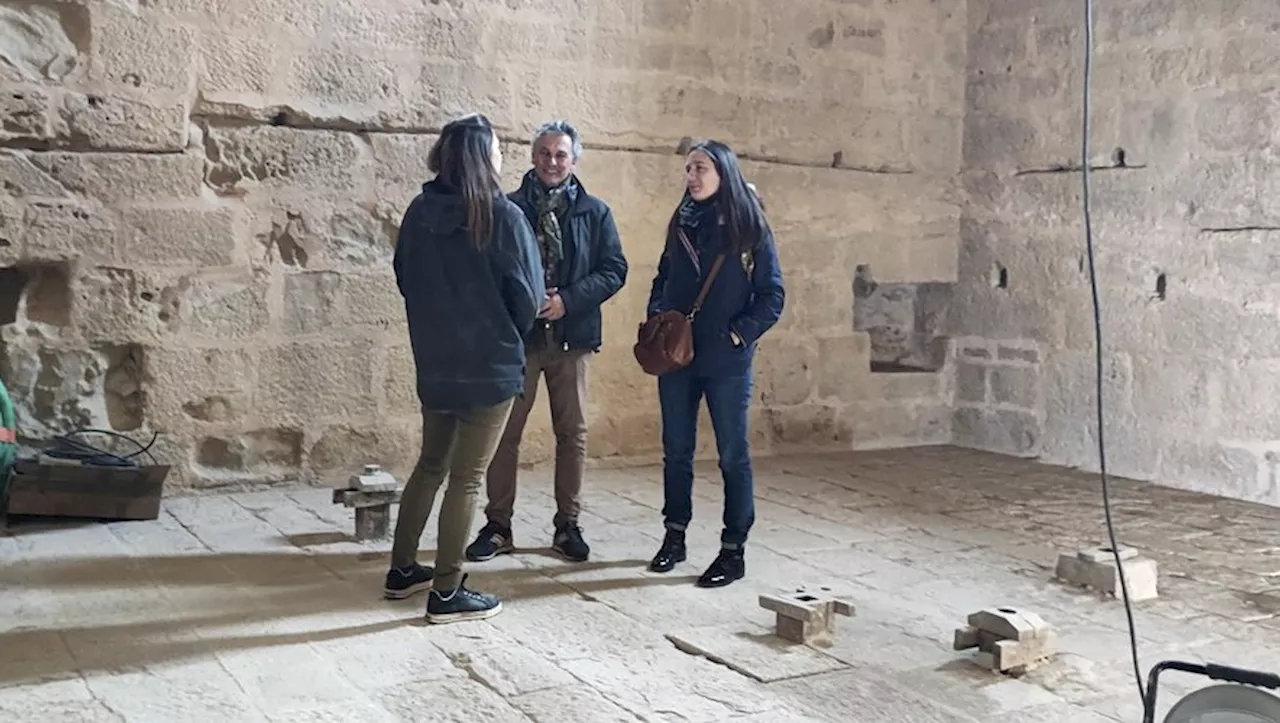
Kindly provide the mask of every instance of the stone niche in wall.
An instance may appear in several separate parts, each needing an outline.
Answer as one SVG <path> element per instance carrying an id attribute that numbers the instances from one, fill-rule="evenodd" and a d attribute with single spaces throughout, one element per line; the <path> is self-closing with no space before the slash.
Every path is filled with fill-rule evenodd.
<path id="1" fill-rule="evenodd" d="M 875 281 L 870 266 L 858 265 L 853 284 L 855 330 L 867 333 L 870 340 L 870 364 L 872 373 L 933 372 L 941 370 L 945 362 L 948 340 L 944 324 L 952 297 L 954 284 L 949 282 L 879 283 Z"/>

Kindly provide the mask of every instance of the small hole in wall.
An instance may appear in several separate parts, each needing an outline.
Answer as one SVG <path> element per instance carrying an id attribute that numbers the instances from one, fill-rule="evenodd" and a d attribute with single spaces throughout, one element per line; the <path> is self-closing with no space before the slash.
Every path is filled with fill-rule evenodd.
<path id="1" fill-rule="evenodd" d="M 1118 147 L 1113 151 L 1112 160 L 1115 167 L 1120 168 L 1126 167 L 1126 151 L 1122 148 Z"/>
<path id="2" fill-rule="evenodd" d="M 998 265 L 993 269 L 992 278 L 992 284 L 994 288 L 1007 289 L 1009 282 L 1008 269 Z"/>
<path id="3" fill-rule="evenodd" d="M 1154 295 L 1156 299 L 1162 301 L 1166 299 L 1167 291 L 1167 278 L 1165 273 L 1161 272 L 1156 277 L 1155 282 Z"/>

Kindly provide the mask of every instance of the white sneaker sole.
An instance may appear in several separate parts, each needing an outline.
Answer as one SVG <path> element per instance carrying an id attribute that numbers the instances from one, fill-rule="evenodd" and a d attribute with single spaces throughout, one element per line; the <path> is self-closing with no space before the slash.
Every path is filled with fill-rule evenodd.
<path id="1" fill-rule="evenodd" d="M 483 620 L 491 618 L 499 614 L 504 609 L 500 600 L 495 607 L 487 610 L 442 614 L 433 614 L 429 612 L 426 615 L 426 621 L 431 624 L 446 624 L 458 622 Z"/>

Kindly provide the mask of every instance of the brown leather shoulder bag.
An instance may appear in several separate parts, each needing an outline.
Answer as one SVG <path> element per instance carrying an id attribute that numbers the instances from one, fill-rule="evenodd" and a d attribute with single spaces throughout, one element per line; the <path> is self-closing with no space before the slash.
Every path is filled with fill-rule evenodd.
<path id="1" fill-rule="evenodd" d="M 639 326 L 637 341 L 633 349 L 635 357 L 642 369 L 650 375 L 660 376 L 686 367 L 693 362 L 694 353 L 692 324 L 725 260 L 725 253 L 720 253 L 716 257 L 691 310 L 687 314 L 676 310 L 666 310 L 651 317 Z"/>

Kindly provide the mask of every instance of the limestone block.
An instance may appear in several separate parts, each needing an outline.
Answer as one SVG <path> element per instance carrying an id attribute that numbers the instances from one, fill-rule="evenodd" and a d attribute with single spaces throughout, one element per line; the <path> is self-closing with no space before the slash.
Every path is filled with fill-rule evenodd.
<path id="1" fill-rule="evenodd" d="M 109 3 L 93 5 L 91 10 L 92 30 L 88 70 L 88 80 L 95 84 L 135 89 L 146 96 L 172 98 L 186 95 L 195 81 L 194 69 L 197 56 L 194 51 L 199 45 L 195 28 L 144 8 L 137 12 Z"/>
<path id="2" fill-rule="evenodd" d="M 748 410 L 749 422 L 749 440 L 753 454 L 764 456 L 773 454 L 774 448 L 774 438 L 766 416 L 766 408 L 758 404 L 753 404 Z"/>
<path id="3" fill-rule="evenodd" d="M 368 6 L 364 3 L 346 0 L 327 4 L 323 11 L 328 30 L 326 37 L 336 44 L 346 47 L 365 48 L 416 48 L 416 57 L 437 58 L 468 58 L 480 47 L 493 47 L 502 52 L 504 36 L 496 31 L 495 16 L 484 12 L 455 12 L 433 5 L 402 7 L 390 5 L 386 11 L 393 7 L 397 10 L 397 23 L 371 21 Z M 574 22 L 571 18 L 581 15 L 585 9 L 572 9 L 554 6 L 555 16 L 565 22 Z M 519 10 L 504 12 L 496 18 L 518 16 Z M 495 36 L 489 45 L 484 36 L 486 31 Z M 535 6 L 532 16 L 542 15 Z M 530 5 L 521 4 L 520 10 Z"/>
<path id="4" fill-rule="evenodd" d="M 67 189 L 59 183 L 47 173 L 32 162 L 32 154 L 27 152 L 4 149 L 0 151 L 0 182 L 7 191 L 6 198 L 28 198 L 33 197 L 62 198 L 67 196 Z"/>
<path id="5" fill-rule="evenodd" d="M 384 421 L 377 426 L 363 427 L 342 423 L 323 428 L 307 452 L 306 469 L 315 482 L 327 485 L 343 485 L 349 478 L 351 469 L 361 465 L 370 458 L 379 459 L 381 467 L 401 479 L 406 479 L 414 464 L 421 448 L 420 417 L 416 417 L 411 423 L 404 423 Z"/>
<path id="6" fill-rule="evenodd" d="M 202 203 L 186 207 L 165 206 L 159 207 L 136 206 L 120 209 L 113 246 L 124 263 L 154 266 L 229 266 L 237 260 L 237 218 L 231 207 Z"/>
<path id="7" fill-rule="evenodd" d="M 16 87 L 0 91 L 0 116 L 5 118 L 4 124 L 0 128 L 0 141 L 37 141 L 50 139 L 53 135 L 50 119 L 51 96 L 47 91 L 36 88 L 23 88 Z"/>
<path id="8" fill-rule="evenodd" d="M 776 632 L 779 637 L 797 643 L 826 647 L 830 645 L 835 631 L 835 615 L 853 616 L 856 612 L 854 606 L 846 594 L 838 593 L 824 586 L 798 588 L 785 594 L 761 594 L 758 599 L 760 606 L 776 614 Z"/>
<path id="9" fill-rule="evenodd" d="M 823 229 L 823 222 L 836 214 L 824 214 L 819 218 L 803 218 L 789 219 L 782 215 L 788 211 L 784 206 L 770 215 L 770 222 L 776 240 L 780 262 L 788 281 L 799 276 L 845 273 L 852 267 L 852 254 L 855 248 L 863 245 L 858 238 L 851 238 L 846 225 L 843 231 Z M 773 201 L 780 207 L 785 201 L 771 198 L 765 200 L 771 211 L 776 207 Z"/>
<path id="10" fill-rule="evenodd" d="M 811 339 L 800 339 L 788 334 L 771 332 L 761 339 L 756 354 L 756 382 L 762 402 L 772 406 L 789 406 L 807 403 L 812 398 L 815 386 L 814 372 L 818 363 L 817 346 Z"/>
<path id="11" fill-rule="evenodd" d="M 303 420 L 313 423 L 332 418 L 350 418 L 374 412 L 371 383 L 373 356 L 366 343 L 339 342 L 330 339 L 311 343 L 295 343 L 272 347 L 262 351 L 260 379 L 255 398 L 255 405 L 261 414 L 285 420 Z"/>
<path id="12" fill-rule="evenodd" d="M 603 455 L 609 447 L 616 451 L 617 456 L 624 458 L 637 458 L 655 454 L 661 451 L 660 417 L 650 407 L 641 411 L 627 412 L 617 416 L 609 416 L 607 424 L 591 426 L 591 454 L 595 455 L 598 448 Z M 754 425 L 758 430 L 761 425 Z"/>
<path id="13" fill-rule="evenodd" d="M 376 232 L 372 225 L 363 223 L 364 217 L 344 199 L 320 195 L 309 195 L 304 198 L 283 194 L 267 196 L 251 196 L 244 204 L 249 210 L 248 231 L 250 238 L 248 255 L 267 264 L 301 268 L 323 268 L 343 265 L 348 260 L 359 262 L 376 258 L 372 245 L 377 243 Z"/>
<path id="14" fill-rule="evenodd" d="M 765 407 L 761 415 L 771 438 L 780 449 L 788 446 L 801 449 L 821 447 L 847 448 L 854 438 L 853 431 L 856 415 L 851 419 L 842 413 L 841 407 L 829 404 L 812 403 L 804 405 L 787 407 Z"/>
<path id="15" fill-rule="evenodd" d="M 24 213 L 25 209 L 16 201 L 8 197 L 0 197 L 0 266 L 7 266 L 16 262 L 21 254 L 21 243 L 25 228 Z"/>
<path id="16" fill-rule="evenodd" d="M 277 71 L 285 48 L 264 35 L 253 35 L 223 31 L 206 27 L 202 32 L 199 46 L 201 71 L 199 82 L 202 96 L 214 101 L 265 94 L 270 90 L 272 78 Z"/>
<path id="17" fill-rule="evenodd" d="M 292 273 L 285 276 L 283 329 L 286 334 L 301 334 L 361 326 L 399 334 L 405 330 L 404 305 L 391 270 L 387 268 L 380 273 L 344 274 L 328 271 Z"/>
<path id="18" fill-rule="evenodd" d="M 398 237 L 401 219 L 408 204 L 382 200 L 374 208 L 356 207 L 335 209 L 327 225 L 321 232 L 320 259 L 335 264 L 389 268 Z"/>
<path id="19" fill-rule="evenodd" d="M 985 404 L 987 400 L 988 366 L 962 362 L 956 366 L 956 389 L 957 399 L 961 401 L 979 404 Z"/>
<path id="20" fill-rule="evenodd" d="M 180 298 L 176 279 L 167 275 L 111 266 L 94 266 L 80 269 L 74 284 L 72 307 L 75 328 L 88 341 L 158 341 L 174 330 L 178 318 Z"/>
<path id="21" fill-rule="evenodd" d="M 514 87 L 511 71 L 502 67 L 488 67 L 474 62 L 428 61 L 423 62 L 417 77 L 410 83 L 406 100 L 409 112 L 404 121 L 417 127 L 439 127 L 449 120 L 465 113 L 476 112 L 486 113 L 495 123 L 501 124 L 514 104 Z M 568 107 L 559 112 L 569 117 L 574 117 L 576 109 Z"/>
<path id="22" fill-rule="evenodd" d="M 266 269 L 257 269 L 250 272 L 235 268 L 199 272 L 182 278 L 177 289 L 179 316 L 174 330 L 208 340 L 244 339 L 269 334 L 270 315 L 268 297 L 271 286 L 271 273 Z"/>
<path id="23" fill-rule="evenodd" d="M 117 221 L 113 213 L 91 202 L 55 201 L 34 201 L 27 206 L 22 237 L 24 257 L 37 260 L 76 260 L 87 263 L 109 263 L 119 260 L 115 245 Z"/>
<path id="24" fill-rule="evenodd" d="M 354 189 L 363 172 L 360 161 L 359 139 L 354 134 L 326 131 L 302 130 L 272 126 L 228 127 L 211 126 L 206 129 L 205 143 L 208 160 L 207 182 L 221 193 L 242 193 L 255 187 L 300 189 L 335 192 Z"/>
<path id="25" fill-rule="evenodd" d="M 816 277 L 788 279 L 786 303 L 782 318 L 776 328 L 786 330 L 806 330 L 812 333 L 826 335 L 837 335 L 854 329 L 854 305 L 848 277 L 842 273 Z"/>
<path id="26" fill-rule="evenodd" d="M 421 190 L 421 185 L 432 176 L 427 167 L 427 155 L 439 136 L 432 134 L 372 134 L 370 138 L 375 164 L 375 181 L 383 198 L 394 199 L 403 210 Z M 517 156 L 504 156 L 504 168 L 510 166 L 524 168 L 529 149 Z"/>
<path id="27" fill-rule="evenodd" d="M 1014 406 L 1026 409 L 1036 409 L 1040 407 L 1040 375 L 1038 369 L 1025 367 L 1015 367 L 999 365 L 990 367 L 989 375 L 992 401 L 998 404 Z"/>
<path id="28" fill-rule="evenodd" d="M 167 101 L 140 100 L 122 95 L 84 95 L 76 93 L 64 93 L 50 134 L 57 139 L 56 147 L 67 147 L 77 150 L 130 151 L 180 151 L 187 147 L 189 112 L 185 99 L 177 98 Z"/>
<path id="29" fill-rule="evenodd" d="M 974 662 L 995 672 L 1018 676 L 1045 662 L 1056 650 L 1057 632 L 1036 613 L 1006 607 L 979 611 L 968 616 L 968 625 L 955 631 L 953 646 L 954 650 L 978 649 Z"/>
<path id="30" fill-rule="evenodd" d="M 416 367 L 411 348 L 404 344 L 395 344 L 380 349 L 384 355 L 382 377 L 380 387 L 383 402 L 379 408 L 381 414 L 394 417 L 410 417 L 418 415 L 422 407 L 417 394 Z M 592 378 L 592 400 L 597 399 L 594 392 L 598 382 Z"/>
<path id="31" fill-rule="evenodd" d="M 0 37 L 5 38 L 4 51 L 6 62 L 0 69 L 0 81 L 23 82 L 60 81 L 71 75 L 83 64 L 81 43 L 88 37 L 89 16 L 87 7 L 78 5 L 64 6 L 53 6 L 38 4 L 12 4 L 0 8 Z"/>
<path id="32" fill-rule="evenodd" d="M 621 334 L 614 332 L 614 337 L 610 339 L 615 344 L 607 344 L 590 362 L 589 390 L 591 407 L 607 413 L 634 405 L 640 400 L 652 399 L 656 400 L 657 388 L 656 380 L 639 369 L 629 344 L 618 338 Z"/>
<path id="33" fill-rule="evenodd" d="M 257 353 L 239 349 L 200 349 L 166 346 L 153 349 L 148 358 L 147 416 L 157 428 L 183 430 L 201 423 L 225 424 L 240 422 L 253 408 L 253 391 L 260 373 Z"/>
<path id="34" fill-rule="evenodd" d="M 298 429 L 283 427 L 266 429 L 252 429 L 232 434 L 205 436 L 196 443 L 193 458 L 193 470 L 207 481 L 242 482 L 246 481 L 269 482 L 296 478 L 296 471 L 301 463 L 303 435 Z"/>
<path id="35" fill-rule="evenodd" d="M 193 199 L 202 196 L 204 159 L 196 154 L 56 153 L 31 155 L 31 161 L 54 181 L 70 192 L 91 197 L 104 204 L 121 202 L 142 203 L 160 200 Z"/>
<path id="36" fill-rule="evenodd" d="M 964 120 L 963 162 L 966 166 L 995 169 L 1016 167 L 1022 162 L 1034 163 L 1040 160 L 1031 154 L 1040 142 L 1040 134 L 1033 123 L 1025 119 L 986 113 L 968 113 Z"/>
<path id="37" fill-rule="evenodd" d="M 955 282 L 958 277 L 958 259 L 956 239 L 953 230 L 949 229 L 940 233 L 923 232 L 913 238 L 905 250 L 906 264 L 912 279 L 930 282 Z M 950 288 L 939 284 L 930 290 L 935 293 Z M 949 303 L 950 294 L 944 291 L 940 302 Z M 945 315 L 939 320 L 945 319 Z"/>
<path id="38" fill-rule="evenodd" d="M 953 428 L 957 443 L 999 453 L 1022 456 L 1032 454 L 1037 449 L 1043 435 L 1043 420 L 1037 413 L 1009 410 L 989 410 L 968 406 L 960 406 L 955 411 Z"/>
<path id="39" fill-rule="evenodd" d="M 403 51 L 382 46 L 351 46 L 343 48 L 319 47 L 292 54 L 283 73 L 286 96 L 315 115 L 324 116 L 335 114 L 355 122 L 374 121 L 389 111 L 394 113 L 403 105 L 398 78 L 407 71 L 409 61 Z"/>
<path id="40" fill-rule="evenodd" d="M 1116 567 L 1114 555 L 1109 548 L 1099 547 L 1079 551 L 1073 555 L 1063 553 L 1059 557 L 1055 571 L 1055 578 L 1074 585 L 1090 588 L 1117 598 L 1121 597 L 1120 569 Z M 1139 557 L 1138 551 L 1132 548 L 1121 548 L 1119 551 L 1130 599 L 1136 601 L 1158 598 L 1158 568 L 1155 560 Z"/>
<path id="41" fill-rule="evenodd" d="M 870 346 L 868 336 L 859 332 L 818 339 L 818 345 L 815 372 L 817 397 L 824 399 L 833 398 L 843 402 L 850 402 L 857 399 L 866 382 L 865 377 L 869 376 Z"/>
<path id="42" fill-rule="evenodd" d="M 853 449 L 874 449 L 897 446 L 910 446 L 949 443 L 952 438 L 952 410 L 945 401 L 939 399 L 931 401 L 898 402 L 860 405 L 853 422 Z"/>

